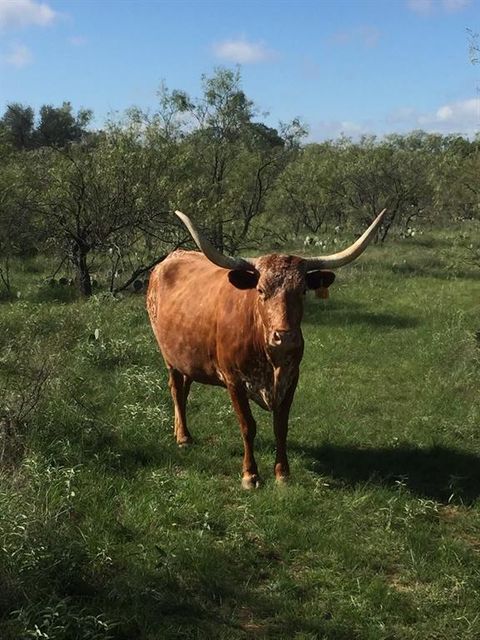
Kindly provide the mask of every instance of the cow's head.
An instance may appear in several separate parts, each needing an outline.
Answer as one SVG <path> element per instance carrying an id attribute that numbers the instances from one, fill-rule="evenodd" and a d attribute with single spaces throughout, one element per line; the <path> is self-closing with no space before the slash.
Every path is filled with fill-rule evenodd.
<path id="1" fill-rule="evenodd" d="M 259 257 L 255 261 L 255 268 L 251 266 L 249 270 L 241 269 L 233 269 L 228 271 L 228 279 L 233 286 L 240 289 L 255 289 L 257 294 L 257 309 L 264 331 L 264 339 L 270 350 L 289 351 L 302 347 L 302 337 L 300 326 L 303 313 L 303 298 L 307 289 L 316 289 L 330 286 L 335 277 L 331 271 L 323 270 L 308 271 L 308 264 L 306 260 L 296 256 L 273 254 Z"/>
<path id="2" fill-rule="evenodd" d="M 329 288 L 336 276 L 329 270 L 350 263 L 363 252 L 382 220 L 385 210 L 383 210 L 358 240 L 345 250 L 335 254 L 311 258 L 303 258 L 291 255 L 272 254 L 250 259 L 234 258 L 220 253 L 196 228 L 188 217 L 179 211 L 175 212 L 188 229 L 199 248 L 211 262 L 227 270 L 230 283 L 238 289 L 255 289 L 257 294 L 257 308 L 264 330 L 265 343 L 273 351 L 290 351 L 301 347 L 303 343 L 300 325 L 303 313 L 303 296 L 307 289 Z"/>

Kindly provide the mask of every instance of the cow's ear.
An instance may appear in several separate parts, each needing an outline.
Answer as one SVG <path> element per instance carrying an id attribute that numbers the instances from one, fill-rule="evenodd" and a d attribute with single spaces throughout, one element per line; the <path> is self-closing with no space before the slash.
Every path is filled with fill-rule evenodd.
<path id="1" fill-rule="evenodd" d="M 254 272 L 242 270 L 231 270 L 228 274 L 228 279 L 232 285 L 239 289 L 251 289 L 256 287 L 258 280 L 259 276 L 257 272 Z"/>
<path id="2" fill-rule="evenodd" d="M 335 275 L 333 272 L 325 270 L 316 271 L 308 272 L 306 276 L 306 282 L 307 288 L 315 290 L 323 288 L 327 288 L 333 283 L 335 279 Z"/>

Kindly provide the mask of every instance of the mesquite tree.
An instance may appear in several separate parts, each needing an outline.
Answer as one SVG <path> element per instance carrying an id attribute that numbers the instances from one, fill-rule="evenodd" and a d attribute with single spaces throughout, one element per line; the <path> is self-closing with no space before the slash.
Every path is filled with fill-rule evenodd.
<path id="1" fill-rule="evenodd" d="M 163 106 L 175 112 L 178 125 L 178 147 L 175 161 L 177 169 L 176 190 L 177 207 L 193 213 L 207 228 L 207 233 L 215 246 L 232 254 L 266 239 L 263 233 L 254 233 L 255 224 L 266 209 L 266 201 L 280 173 L 291 155 L 293 126 L 287 132 L 290 137 L 255 120 L 257 113 L 253 102 L 249 100 L 241 88 L 240 72 L 218 68 L 212 77 L 203 77 L 203 95 L 195 101 L 184 92 L 163 90 L 161 97 Z M 297 133 L 302 129 L 298 125 Z"/>
<path id="2" fill-rule="evenodd" d="M 164 253 L 168 251 L 171 225 L 167 211 L 168 184 L 162 182 L 158 164 L 166 161 L 158 149 L 154 155 L 137 127 L 123 128 L 118 126 L 99 136 L 95 143 L 73 145 L 63 150 L 43 149 L 39 154 L 44 187 L 40 209 L 45 225 L 45 233 L 58 255 L 69 260 L 75 271 L 75 280 L 81 295 L 88 297 L 92 292 L 91 266 L 95 259 L 98 264 L 114 254 L 125 261 L 148 245 L 151 253 L 157 250 L 157 244 L 145 241 L 147 236 L 160 238 Z M 116 290 L 115 282 L 110 278 L 110 289 Z M 156 262 L 150 254 L 149 262 Z"/>

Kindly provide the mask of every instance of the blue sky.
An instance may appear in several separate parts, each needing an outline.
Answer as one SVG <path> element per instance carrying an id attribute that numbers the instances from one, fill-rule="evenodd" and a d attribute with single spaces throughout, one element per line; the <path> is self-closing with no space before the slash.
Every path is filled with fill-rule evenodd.
<path id="1" fill-rule="evenodd" d="M 480 32 L 480 0 L 241 0 L 179 0 L 175 1 L 85 0 L 0 0 L 0 111 L 12 100 L 35 106 L 71 101 L 74 107 L 92 107 L 98 127 L 110 111 L 121 111 L 133 105 L 154 109 L 157 89 L 163 80 L 169 88 L 184 89 L 194 97 L 201 94 L 201 74 L 211 74 L 216 66 L 241 66 L 244 91 L 267 116 L 260 118 L 273 126 L 298 116 L 309 125 L 311 141 L 348 134 L 403 132 L 418 128 L 431 131 L 471 133 L 480 130 L 480 65 L 470 64 L 467 28 Z"/>

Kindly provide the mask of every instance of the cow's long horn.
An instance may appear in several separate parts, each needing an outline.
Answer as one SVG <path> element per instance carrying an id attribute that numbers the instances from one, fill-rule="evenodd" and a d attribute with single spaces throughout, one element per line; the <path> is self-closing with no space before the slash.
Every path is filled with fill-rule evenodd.
<path id="1" fill-rule="evenodd" d="M 341 267 L 355 260 L 365 249 L 373 237 L 384 216 L 386 209 L 383 209 L 363 234 L 348 248 L 340 252 L 329 255 L 309 258 L 305 258 L 308 264 L 308 270 L 320 269 Z"/>
<path id="2" fill-rule="evenodd" d="M 210 242 L 194 225 L 188 216 L 176 209 L 175 213 L 186 226 L 196 244 L 206 257 L 213 263 L 220 267 L 231 270 L 252 270 L 254 267 L 254 261 L 227 256 L 217 250 Z"/>

